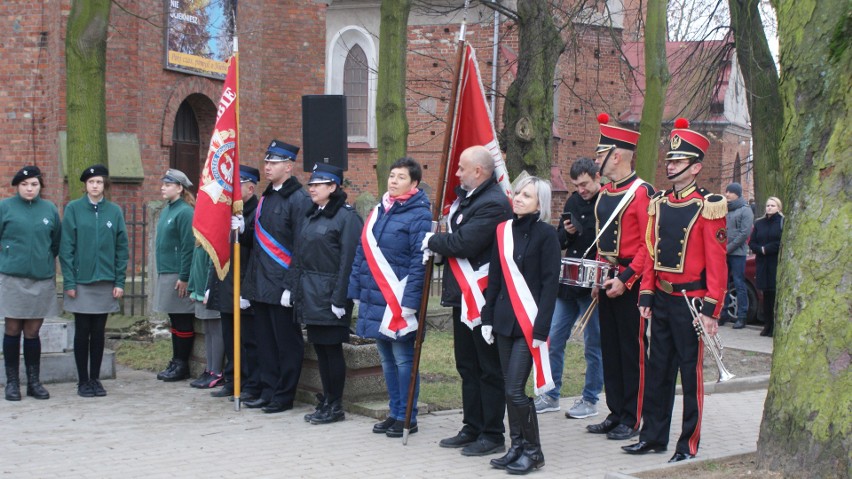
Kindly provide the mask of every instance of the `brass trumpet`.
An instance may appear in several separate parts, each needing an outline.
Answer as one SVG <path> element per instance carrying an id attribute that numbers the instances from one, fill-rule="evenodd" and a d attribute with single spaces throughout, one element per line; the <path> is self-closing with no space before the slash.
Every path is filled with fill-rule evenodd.
<path id="1" fill-rule="evenodd" d="M 717 382 L 725 382 L 736 377 L 734 374 L 730 373 L 722 362 L 722 357 L 724 348 L 718 334 L 712 337 L 707 333 L 701 320 L 699 311 L 702 309 L 703 303 L 700 298 L 691 298 L 687 296 L 686 290 L 681 290 L 693 319 L 693 326 L 699 338 L 703 340 L 707 349 L 713 357 L 716 363 L 719 373 L 719 377 Z"/>

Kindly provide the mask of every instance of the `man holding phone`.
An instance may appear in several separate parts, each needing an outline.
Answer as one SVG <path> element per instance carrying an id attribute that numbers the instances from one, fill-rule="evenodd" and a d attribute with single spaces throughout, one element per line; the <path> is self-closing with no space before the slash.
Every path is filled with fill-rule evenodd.
<path id="1" fill-rule="evenodd" d="M 561 248 L 567 252 L 565 257 L 580 258 L 593 242 L 595 237 L 595 220 L 594 209 L 601 186 L 599 168 L 591 158 L 579 158 L 572 165 L 570 171 L 570 181 L 576 189 L 565 203 L 560 224 L 556 226 Z M 584 314 L 591 304 L 591 289 L 560 284 L 549 336 L 550 340 L 549 360 L 555 388 L 535 399 L 537 413 L 558 411 L 564 361 L 565 346 L 577 319 Z M 584 418 L 598 415 L 596 404 L 603 385 L 603 372 L 598 314 L 595 308 L 584 331 L 586 370 L 585 383 L 581 399 L 576 400 L 565 416 L 571 418 Z M 597 251 L 593 247 L 585 258 L 594 259 Z"/>

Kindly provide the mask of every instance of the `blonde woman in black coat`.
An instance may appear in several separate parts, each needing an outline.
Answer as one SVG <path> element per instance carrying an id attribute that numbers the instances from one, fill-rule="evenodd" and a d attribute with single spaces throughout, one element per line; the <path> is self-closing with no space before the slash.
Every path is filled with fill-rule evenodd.
<path id="1" fill-rule="evenodd" d="M 784 218 L 781 201 L 776 197 L 770 197 L 766 203 L 765 216 L 755 221 L 754 226 L 749 242 L 749 246 L 756 256 L 756 278 L 757 288 L 763 292 L 764 328 L 760 336 L 772 336 L 774 331 L 774 312 L 778 256 L 780 249 Z"/>
<path id="2" fill-rule="evenodd" d="M 531 371 L 535 368 L 535 393 L 541 394 L 554 387 L 548 360 L 547 342 L 557 295 L 561 252 L 556 230 L 549 224 L 550 217 L 551 191 L 549 183 L 537 177 L 529 177 L 520 181 L 516 187 L 513 202 L 514 219 L 498 225 L 496 245 L 492 251 L 485 305 L 482 311 L 482 337 L 490 344 L 496 340 L 505 386 L 506 403 L 509 419 L 511 446 L 505 455 L 490 462 L 493 467 L 506 470 L 513 474 L 524 474 L 544 466 L 544 457 L 541 449 L 536 412 L 533 400 L 525 394 L 525 385 Z"/>

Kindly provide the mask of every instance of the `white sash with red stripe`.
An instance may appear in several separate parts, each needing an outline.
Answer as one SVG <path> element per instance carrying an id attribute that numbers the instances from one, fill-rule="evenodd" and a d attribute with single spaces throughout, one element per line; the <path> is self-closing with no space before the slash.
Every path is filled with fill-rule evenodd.
<path id="1" fill-rule="evenodd" d="M 408 276 L 399 281 L 392 268 L 379 247 L 372 231 L 379 214 L 379 208 L 383 207 L 380 203 L 371 213 L 362 231 L 361 242 L 368 266 L 387 304 L 379 330 L 383 334 L 394 339 L 417 329 L 417 319 L 406 319 L 402 314 L 401 302 L 407 282 Z"/>
<path id="2" fill-rule="evenodd" d="M 469 260 L 465 258 L 449 257 L 447 261 L 451 271 L 459 286 L 462 294 L 461 311 L 461 321 L 472 330 L 481 323 L 481 310 L 485 303 L 483 292 L 487 286 L 488 279 L 489 263 L 482 265 L 478 270 L 474 270 Z M 457 198 L 451 206 L 448 218 L 452 219 L 460 201 Z M 448 231 L 452 234 L 452 220 L 447 223 Z"/>
<path id="3" fill-rule="evenodd" d="M 534 391 L 536 395 L 541 395 L 555 387 L 549 362 L 549 346 L 548 341 L 538 347 L 533 347 L 533 329 L 538 310 L 536 302 L 525 280 L 513 258 L 514 242 L 511 226 L 514 220 L 509 220 L 497 226 L 497 238 L 499 255 L 504 278 L 515 315 L 523 333 L 532 356 L 533 364 Z"/>

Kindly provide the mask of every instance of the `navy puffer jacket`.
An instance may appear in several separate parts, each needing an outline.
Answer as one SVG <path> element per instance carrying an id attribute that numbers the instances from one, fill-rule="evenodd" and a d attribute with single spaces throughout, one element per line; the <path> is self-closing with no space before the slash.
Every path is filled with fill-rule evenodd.
<path id="1" fill-rule="evenodd" d="M 424 192 L 420 191 L 403 203 L 396 202 L 386 213 L 382 206 L 370 213 L 379 215 L 373 229 L 378 245 L 399 280 L 408 276 L 401 306 L 417 310 L 420 305 L 425 269 L 422 263 L 421 243 L 426 233 L 430 231 L 431 223 L 430 203 Z M 414 333 L 410 333 L 401 338 L 391 338 L 378 331 L 387 305 L 365 259 L 363 247 L 359 240 L 349 283 L 348 298 L 360 300 L 357 325 L 357 334 L 362 337 L 389 340 L 409 340 Z"/>

